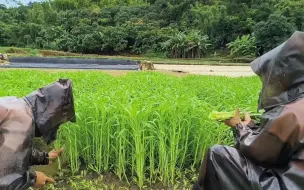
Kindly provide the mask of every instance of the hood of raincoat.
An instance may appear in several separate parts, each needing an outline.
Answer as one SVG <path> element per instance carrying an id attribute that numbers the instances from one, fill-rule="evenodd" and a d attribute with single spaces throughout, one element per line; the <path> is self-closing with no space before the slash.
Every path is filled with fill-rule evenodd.
<path id="1" fill-rule="evenodd" d="M 259 76 L 263 84 L 259 99 L 259 104 L 258 109 L 263 109 L 268 110 L 280 105 L 286 104 L 295 100 L 303 96 L 304 90 L 304 32 L 296 31 L 289 39 L 279 46 L 271 51 L 260 57 L 251 63 L 251 67 L 254 72 Z"/>
<path id="2" fill-rule="evenodd" d="M 24 98 L 31 108 L 33 113 L 36 137 L 43 137 L 44 141 L 48 144 L 52 142 L 56 139 L 57 131 L 62 124 L 69 121 L 72 122 L 76 122 L 73 97 L 72 86 L 72 81 L 68 79 L 60 79 L 54 83 L 39 89 L 33 92 Z"/>

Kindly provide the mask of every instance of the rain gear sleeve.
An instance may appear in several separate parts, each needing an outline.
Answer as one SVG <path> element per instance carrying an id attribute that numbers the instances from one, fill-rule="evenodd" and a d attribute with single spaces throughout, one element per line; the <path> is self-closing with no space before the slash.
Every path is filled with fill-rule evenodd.
<path id="1" fill-rule="evenodd" d="M 40 163 L 40 155 L 32 155 L 37 153 L 33 152 L 32 145 L 33 137 L 41 137 L 48 143 L 49 143 L 56 139 L 56 134 L 59 127 L 62 124 L 69 121 L 75 122 L 75 115 L 72 90 L 72 82 L 67 79 L 61 79 L 56 82 L 40 89 L 23 98 L 9 97 L 0 98 L 0 190 L 24 190 L 34 185 L 36 178 L 35 172 L 30 171 L 30 167 L 37 157 Z"/>
<path id="2" fill-rule="evenodd" d="M 31 166 L 34 165 L 48 165 L 49 163 L 49 161 L 48 157 L 49 157 L 47 152 L 41 152 L 33 148 L 31 158 Z"/>
<path id="3" fill-rule="evenodd" d="M 254 61 L 251 65 L 254 72 L 260 77 L 263 84 L 259 99 L 258 109 L 262 109 L 266 110 L 261 119 L 260 123 L 256 124 L 252 122 L 245 126 L 239 123 L 234 129 L 236 144 L 235 148 L 227 146 L 215 145 L 208 150 L 202 163 L 198 180 L 194 187 L 195 190 L 203 189 L 208 190 L 241 190 L 245 189 L 262 190 L 301 190 L 304 186 L 304 100 L 304 32 L 295 32 L 286 42 Z"/>

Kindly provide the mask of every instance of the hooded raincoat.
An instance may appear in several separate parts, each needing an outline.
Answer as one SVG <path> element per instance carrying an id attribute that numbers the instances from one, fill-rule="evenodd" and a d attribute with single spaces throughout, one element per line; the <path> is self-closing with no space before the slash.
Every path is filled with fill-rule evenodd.
<path id="1" fill-rule="evenodd" d="M 198 181 L 194 186 L 195 190 L 203 189 L 206 190 L 299 190 L 304 189 L 304 32 L 295 32 L 286 42 L 252 62 L 252 69 L 260 78 L 263 84 L 259 99 L 259 109 L 264 109 L 265 111 L 258 125 L 252 122 L 245 126 L 240 124 L 236 126 L 235 131 L 236 146 L 234 147 L 216 145 L 210 148 L 205 156 L 201 167 Z"/>
<path id="2" fill-rule="evenodd" d="M 23 190 L 29 188 L 35 183 L 36 177 L 34 172 L 30 171 L 30 166 L 34 164 L 44 164 L 46 155 L 44 155 L 32 149 L 32 141 L 33 137 L 41 137 L 48 143 L 50 143 L 56 139 L 56 134 L 59 127 L 62 124 L 69 121 L 75 122 L 75 115 L 72 90 L 72 81 L 65 79 L 61 79 L 56 82 L 40 89 L 23 98 L 9 97 L 0 98 L 0 190 Z"/>

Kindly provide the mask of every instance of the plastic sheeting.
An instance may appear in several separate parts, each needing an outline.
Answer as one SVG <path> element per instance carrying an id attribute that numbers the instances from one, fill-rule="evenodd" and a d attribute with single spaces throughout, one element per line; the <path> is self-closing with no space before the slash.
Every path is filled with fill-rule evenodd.
<path id="1" fill-rule="evenodd" d="M 294 100 L 298 98 L 304 91 L 304 87 L 298 88 L 304 81 L 304 32 L 295 32 L 288 40 L 276 48 L 257 59 L 251 64 L 252 70 L 260 77 L 263 84 L 259 100 L 259 109 L 270 109 L 278 105 L 285 104 Z"/>
<path id="2" fill-rule="evenodd" d="M 55 140 L 57 131 L 60 125 L 68 121 L 75 122 L 75 115 L 72 88 L 72 83 L 70 80 L 62 79 L 54 83 L 38 90 L 23 98 L 9 97 L 0 98 L 0 190 L 20 190 L 27 189 L 35 183 L 35 173 L 30 171 L 32 151 L 32 140 L 34 136 L 43 138 L 48 144 L 54 140 Z"/>
<path id="3" fill-rule="evenodd" d="M 200 169 L 200 174 L 198 180 L 192 189 L 199 190 L 203 189 L 206 190 L 299 190 L 304 189 L 304 103 L 303 95 L 304 90 L 304 33 L 300 32 L 295 32 L 285 43 L 259 58 L 252 63 L 252 69 L 261 78 L 263 85 L 260 95 L 259 102 L 259 109 L 266 109 L 259 124 L 251 122 L 247 125 L 239 124 L 234 128 L 236 144 L 235 147 L 216 145 L 210 148 L 207 152 Z"/>
<path id="4" fill-rule="evenodd" d="M 8 63 L 10 64 L 0 65 L 0 68 L 32 68 L 51 69 L 77 69 L 94 70 L 92 69 L 101 70 L 139 70 L 139 66 L 137 65 L 109 65 L 89 64 L 68 64 L 50 63 Z"/>
<path id="5" fill-rule="evenodd" d="M 12 57 L 9 64 L 1 65 L 0 64 L 0 68 L 35 68 L 58 69 L 87 69 L 110 70 L 139 70 L 139 61 L 124 60 L 106 59 L 91 59 L 69 58 L 60 58 L 38 57 Z"/>
<path id="6" fill-rule="evenodd" d="M 122 60 L 116 59 L 118 60 L 112 59 L 91 59 L 71 58 L 61 58 L 41 57 L 12 57 L 10 60 L 10 62 L 15 63 L 34 63 L 32 64 L 39 63 L 44 63 L 63 64 L 88 64 L 107 65 L 138 65 L 139 63 L 140 62 L 128 60 Z"/>

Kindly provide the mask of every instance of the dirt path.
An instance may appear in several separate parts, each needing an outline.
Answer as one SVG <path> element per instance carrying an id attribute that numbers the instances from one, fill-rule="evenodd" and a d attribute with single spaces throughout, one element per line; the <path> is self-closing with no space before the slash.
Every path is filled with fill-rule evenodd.
<path id="1" fill-rule="evenodd" d="M 190 74 L 208 75 L 227 76 L 233 77 L 248 76 L 252 76 L 256 75 L 252 72 L 250 66 L 219 66 L 199 65 L 169 65 L 155 64 L 155 68 L 158 70 L 165 71 L 182 72 Z"/>

